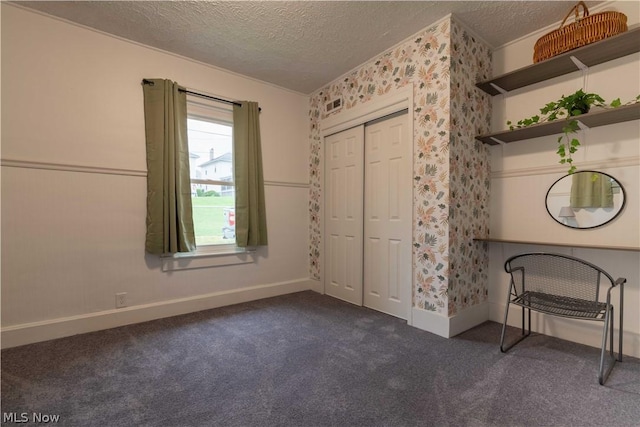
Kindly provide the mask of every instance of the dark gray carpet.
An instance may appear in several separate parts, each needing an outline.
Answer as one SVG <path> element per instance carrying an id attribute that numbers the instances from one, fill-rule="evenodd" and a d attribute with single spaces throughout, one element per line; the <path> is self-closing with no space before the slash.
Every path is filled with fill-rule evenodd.
<path id="1" fill-rule="evenodd" d="M 33 414 L 60 414 L 58 425 L 81 426 L 534 426 L 640 426 L 640 360 L 628 357 L 617 365 L 605 386 L 599 386 L 596 376 L 599 350 L 545 336 L 532 336 L 504 355 L 498 349 L 500 325 L 490 321 L 450 340 L 407 326 L 404 321 L 311 292 L 295 294 L 15 348 L 2 351 L 2 412 L 33 419 Z"/>

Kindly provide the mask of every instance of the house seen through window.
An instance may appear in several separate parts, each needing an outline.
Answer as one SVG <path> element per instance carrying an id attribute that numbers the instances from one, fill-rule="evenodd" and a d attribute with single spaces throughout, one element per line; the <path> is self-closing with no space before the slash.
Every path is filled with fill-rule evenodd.
<path id="1" fill-rule="evenodd" d="M 212 245 L 235 244 L 235 190 L 233 180 L 233 167 L 232 120 L 231 112 L 199 110 L 197 106 L 189 105 L 188 130 L 191 188 L 194 228 L 197 247 Z"/>

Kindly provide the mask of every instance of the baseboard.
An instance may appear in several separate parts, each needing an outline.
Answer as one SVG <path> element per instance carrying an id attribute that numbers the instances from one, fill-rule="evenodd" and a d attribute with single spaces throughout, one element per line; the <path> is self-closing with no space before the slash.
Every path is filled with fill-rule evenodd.
<path id="1" fill-rule="evenodd" d="M 311 283 L 311 287 L 310 289 L 318 293 L 323 294 L 324 294 L 324 287 L 322 281 L 315 279 L 310 278 L 309 281 Z"/>
<path id="2" fill-rule="evenodd" d="M 446 338 L 450 338 L 489 320 L 489 307 L 488 303 L 483 303 L 471 307 L 458 313 L 457 315 L 450 317 L 443 316 L 434 312 L 414 307 L 412 308 L 413 326 Z"/>
<path id="3" fill-rule="evenodd" d="M 106 329 L 194 312 L 266 298 L 312 289 L 312 281 L 306 278 L 291 281 L 247 287 L 239 289 L 159 302 L 100 312 L 5 327 L 1 329 L 1 348 L 7 348 L 69 336 Z"/>
<path id="4" fill-rule="evenodd" d="M 532 331 L 542 334 L 594 347 L 600 349 L 602 336 L 602 322 L 596 322 L 562 318 L 556 316 L 546 315 L 532 311 Z M 640 358 L 640 333 L 634 331 L 624 330 L 623 335 L 623 354 Z M 492 302 L 489 305 L 489 316 L 490 320 L 500 323 L 504 320 L 505 309 L 503 304 Z M 507 325 L 521 328 L 522 316 L 520 307 L 512 305 L 509 310 Z M 614 350 L 617 352 L 618 322 L 617 317 L 614 323 Z"/>
<path id="5" fill-rule="evenodd" d="M 452 337 L 483 323 L 489 320 L 489 305 L 487 301 L 470 307 L 460 312 L 456 315 L 450 318 L 449 337 Z"/>
<path id="6" fill-rule="evenodd" d="M 418 328 L 445 338 L 449 338 L 449 318 L 432 311 L 428 311 L 420 308 L 412 307 L 412 318 L 414 327 Z"/>

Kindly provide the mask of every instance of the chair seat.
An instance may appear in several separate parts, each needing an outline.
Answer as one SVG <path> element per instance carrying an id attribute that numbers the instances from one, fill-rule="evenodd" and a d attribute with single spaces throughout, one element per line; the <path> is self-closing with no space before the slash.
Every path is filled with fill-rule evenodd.
<path id="1" fill-rule="evenodd" d="M 553 295 L 539 292 L 527 291 L 511 301 L 513 303 L 520 306 L 533 309 L 537 311 L 543 312 L 560 316 L 584 319 L 598 320 L 603 321 L 606 311 L 606 303 L 592 301 L 568 297 Z"/>

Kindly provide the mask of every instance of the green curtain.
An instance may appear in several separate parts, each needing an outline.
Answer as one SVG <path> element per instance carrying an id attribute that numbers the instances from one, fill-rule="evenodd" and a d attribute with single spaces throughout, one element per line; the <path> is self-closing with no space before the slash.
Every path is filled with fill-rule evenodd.
<path id="1" fill-rule="evenodd" d="M 570 206 L 573 208 L 609 208 L 613 207 L 613 195 L 611 181 L 606 175 L 592 172 L 579 172 L 574 174 L 573 173 L 570 200 Z"/>
<path id="2" fill-rule="evenodd" d="M 238 247 L 263 246 L 268 245 L 267 234 L 265 202 L 262 162 L 258 103 L 245 101 L 233 106 L 234 164 L 236 232 L 236 243 Z"/>
<path id="3" fill-rule="evenodd" d="M 190 252 L 196 249 L 192 212 L 189 158 L 187 135 L 187 118 L 186 93 L 178 84 L 169 80 L 157 79 L 144 79 L 143 84 L 147 163 L 147 214 L 146 251 L 152 254 L 159 254 L 183 252 Z"/>

